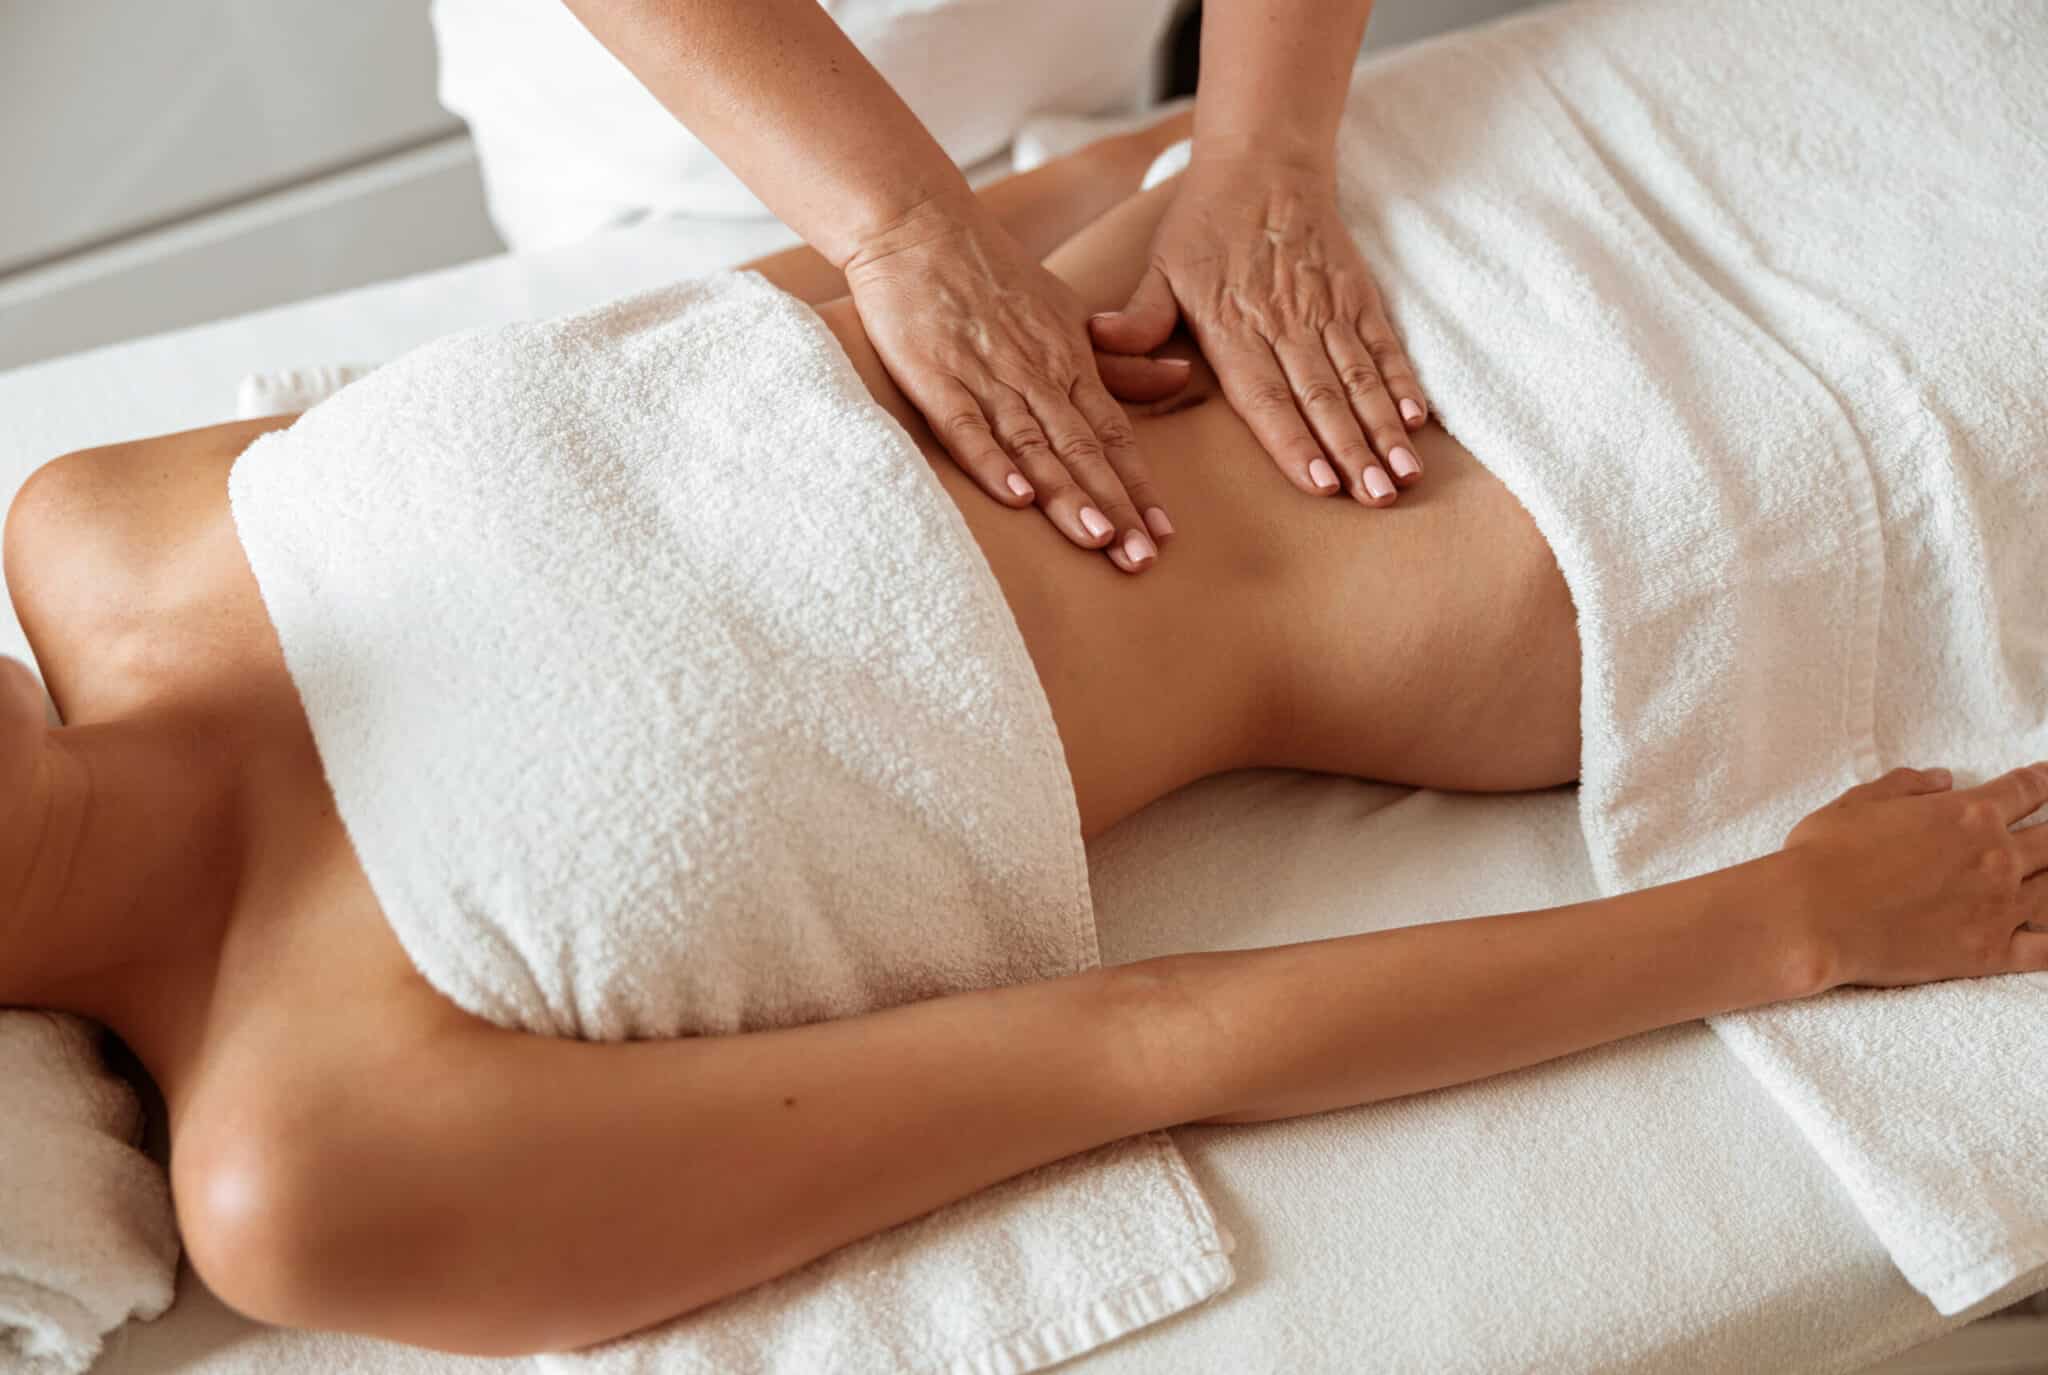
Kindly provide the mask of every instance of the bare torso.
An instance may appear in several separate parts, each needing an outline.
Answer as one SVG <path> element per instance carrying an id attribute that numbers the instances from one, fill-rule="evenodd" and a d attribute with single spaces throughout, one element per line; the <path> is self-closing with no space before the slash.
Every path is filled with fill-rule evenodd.
<path id="1" fill-rule="evenodd" d="M 1415 439 L 1429 477 L 1391 511 L 1305 497 L 1283 483 L 1205 374 L 1187 396 L 1133 418 L 1181 533 L 1150 572 L 1133 578 L 1070 546 L 1035 514 L 998 508 L 942 458 L 875 361 L 848 309 L 824 310 L 879 399 L 917 435 L 1004 589 L 1050 700 L 1090 836 L 1188 780 L 1237 766 L 1291 766 L 1455 788 L 1525 788 L 1565 782 L 1576 774 L 1578 659 L 1571 605 L 1548 550 L 1519 506 L 1459 445 L 1434 425 Z M 285 1092 L 321 1073 L 360 1075 L 462 1013 L 425 984 L 399 946 L 353 854 L 227 509 L 225 483 L 235 457 L 269 422 L 250 422 L 95 450 L 60 462 L 24 493 L 9 538 L 9 586 L 66 724 L 145 731 L 177 780 L 164 804 L 205 813 L 236 878 L 223 913 L 138 912 L 136 921 L 193 923 L 176 956 L 138 976 L 104 1016 L 131 1044 L 164 1091 L 174 1138 L 191 1115 L 220 1116 L 253 1093 Z"/>

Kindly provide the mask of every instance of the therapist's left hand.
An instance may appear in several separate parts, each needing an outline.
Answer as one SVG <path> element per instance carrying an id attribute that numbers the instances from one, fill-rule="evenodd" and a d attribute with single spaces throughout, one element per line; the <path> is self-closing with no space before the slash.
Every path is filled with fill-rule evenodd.
<path id="1" fill-rule="evenodd" d="M 1328 496 L 1346 490 L 1366 505 L 1387 506 L 1422 473 L 1408 434 L 1425 424 L 1429 408 L 1412 367 L 1388 320 L 1376 284 L 1338 213 L 1332 167 L 1292 165 L 1255 153 L 1205 156 L 1198 148 L 1153 238 L 1150 267 L 1125 309 L 1092 318 L 1092 341 L 1104 352 L 1144 355 L 1161 346 L 1184 318 L 1229 399 L 1283 473 L 1305 493 Z"/>

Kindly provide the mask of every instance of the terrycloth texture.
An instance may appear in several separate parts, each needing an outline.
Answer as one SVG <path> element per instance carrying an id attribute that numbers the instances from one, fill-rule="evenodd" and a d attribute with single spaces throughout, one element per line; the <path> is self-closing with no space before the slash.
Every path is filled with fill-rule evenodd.
<path id="1" fill-rule="evenodd" d="M 726 275 L 633 298 L 577 317 L 456 336 L 387 365 L 245 452 L 229 481 L 236 521 L 358 855 L 400 940 L 434 986 L 474 1014 L 538 1033 L 606 1039 L 738 1032 L 816 1021 L 961 990 L 1064 975 L 1099 963 L 1077 812 L 1050 710 L 992 573 L 914 443 L 877 405 L 816 315 L 753 275 Z M 1155 1132 L 1043 1168 L 859 1244 L 650 1335 L 559 1364 L 613 1370 L 1035 1370 L 1191 1305 L 1229 1284 L 1228 1244 L 1165 1134 Z"/>
<path id="2" fill-rule="evenodd" d="M 1969 781 L 2048 754 L 2048 186 L 2048 23 L 2032 0 L 1625 0 L 1563 8 L 1389 58 L 1353 91 L 1341 187 L 1348 213 L 1441 419 L 1517 493 L 1554 547 L 1576 602 L 1584 651 L 1582 808 L 1596 876 L 1607 892 L 1656 883 L 1775 850 L 1794 821 L 1847 786 L 1900 763 L 1947 764 Z M 1892 991 L 1856 990 L 1716 1020 L 1714 1025 L 1802 1128 L 1906 1274 L 1946 1315 L 1996 1293 L 2036 1287 L 2048 1258 L 2048 1191 L 2039 1148 L 2048 1128 L 2048 976 L 2020 976 Z"/>
<path id="3" fill-rule="evenodd" d="M 0 1108 L 0 1375 L 74 1375 L 87 1369 L 99 1354 L 103 1336 L 132 1318 L 153 1319 L 171 1304 L 179 1249 L 166 1177 L 136 1146 L 143 1120 L 133 1089 L 110 1072 L 101 1055 L 99 1028 L 77 1018 L 40 1012 L 0 1011 L 0 1086 L 4 1086 L 4 1108 Z"/>

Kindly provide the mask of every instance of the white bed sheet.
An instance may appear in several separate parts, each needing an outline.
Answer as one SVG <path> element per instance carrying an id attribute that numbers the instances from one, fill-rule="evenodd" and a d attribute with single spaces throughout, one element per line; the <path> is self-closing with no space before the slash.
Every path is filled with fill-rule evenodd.
<path id="1" fill-rule="evenodd" d="M 1188 1371 L 1849 1371 L 1934 1337 L 1977 1313 L 1945 1321 L 1906 1284 L 1797 1132 L 1702 1023 L 1694 1023 L 1463 1088 L 1288 1123 L 1177 1131 L 1191 1165 L 1237 1240 L 1238 1285 L 1214 1302 L 1080 1359 L 1074 1367 L 1106 1375 L 1176 1375 Z M 1574 900 L 1594 893 L 1569 793 L 1489 799 L 1420 793 L 1310 775 L 1254 772 L 1209 781 L 1157 804 L 1090 847 L 1105 960 L 1283 942 Z M 692 272 L 712 270 L 788 241 L 771 225 L 649 224 L 550 254 L 499 258 L 0 374 L 0 502 L 42 461 L 71 449 L 227 419 L 244 373 L 289 364 L 381 360 L 447 330 L 565 311 Z M 525 1368 L 526 1362 L 465 1360 L 349 1338 L 259 1328 L 226 1311 L 187 1270 L 171 1313 L 115 1334 L 99 1369 L 109 1375 L 351 1371 L 374 1375 Z M 11 609 L 0 617 L 0 653 L 27 654 Z"/>

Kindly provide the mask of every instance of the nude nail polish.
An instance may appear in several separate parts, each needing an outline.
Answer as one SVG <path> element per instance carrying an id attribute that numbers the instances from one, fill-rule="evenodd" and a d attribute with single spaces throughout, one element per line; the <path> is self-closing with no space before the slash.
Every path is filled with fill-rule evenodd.
<path id="1" fill-rule="evenodd" d="M 1405 421 L 1411 424 L 1418 423 L 1423 419 L 1425 413 L 1423 408 L 1412 398 L 1403 398 L 1399 404 L 1400 413 Z"/>
<path id="2" fill-rule="evenodd" d="M 1157 550 L 1150 538 L 1142 531 L 1132 530 L 1126 536 L 1122 545 L 1125 556 L 1134 563 L 1143 563 L 1156 557 Z"/>
<path id="3" fill-rule="evenodd" d="M 1319 458 L 1311 463 L 1308 471 L 1312 482 L 1318 487 L 1326 491 L 1335 489 L 1338 485 L 1334 470 L 1327 460 Z"/>
<path id="4" fill-rule="evenodd" d="M 1078 515 L 1084 528 L 1091 537 L 1099 539 L 1111 533 L 1114 526 L 1093 506 L 1085 506 Z"/>
<path id="5" fill-rule="evenodd" d="M 1418 476 L 1421 470 L 1419 463 L 1411 451 L 1404 447 L 1397 446 L 1389 452 L 1388 461 L 1395 476 L 1399 478 L 1412 478 Z"/>
<path id="6" fill-rule="evenodd" d="M 1027 480 L 1017 473 L 1011 473 L 1006 480 L 1006 485 L 1011 492 L 1021 499 L 1030 500 L 1034 495 L 1034 490 Z"/>
<path id="7" fill-rule="evenodd" d="M 1144 514 L 1144 520 L 1148 530 L 1156 539 L 1163 539 L 1175 534 L 1175 526 L 1162 508 L 1156 506 L 1147 509 Z"/>
<path id="8" fill-rule="evenodd" d="M 1395 495 L 1394 484 L 1381 469 L 1376 466 L 1365 469 L 1364 486 L 1369 496 L 1377 501 Z"/>

